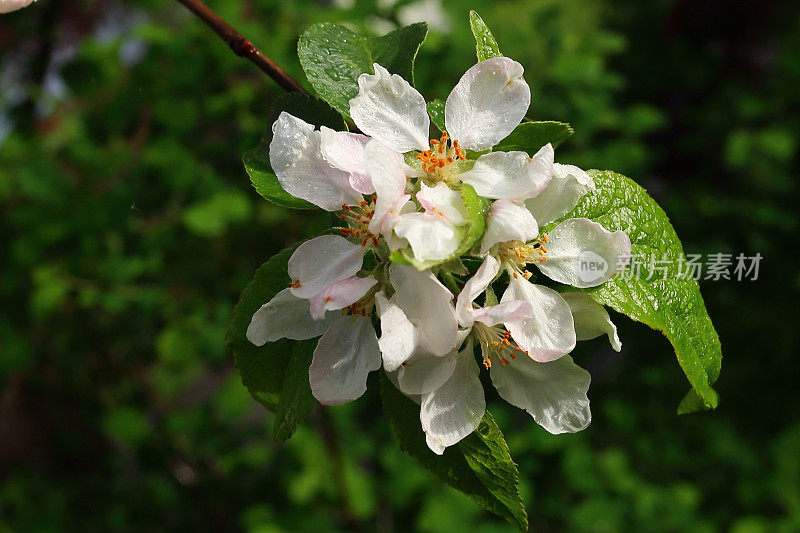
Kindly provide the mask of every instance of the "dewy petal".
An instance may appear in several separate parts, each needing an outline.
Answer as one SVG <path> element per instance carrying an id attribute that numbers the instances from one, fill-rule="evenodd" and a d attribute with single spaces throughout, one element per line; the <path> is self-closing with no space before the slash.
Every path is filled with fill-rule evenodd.
<path id="1" fill-rule="evenodd" d="M 369 318 L 357 316 L 343 316 L 334 322 L 320 340 L 314 352 L 312 362 L 309 368 L 309 380 L 313 396 L 323 405 L 338 405 L 357 399 L 365 392 L 368 373 L 379 368 L 381 364 L 381 357 L 376 334 Z"/>
<path id="2" fill-rule="evenodd" d="M 358 96 L 350 100 L 350 114 L 354 122 L 362 132 L 380 141 L 397 152 L 403 153 L 413 150 L 425 150 L 429 148 L 429 134 L 430 122 L 424 97 L 398 74 L 391 74 L 383 67 L 376 63 L 374 65 L 375 74 L 363 74 L 358 78 L 359 90 Z"/>
<path id="3" fill-rule="evenodd" d="M 592 287 L 602 284 L 626 266 L 631 257 L 631 243 L 627 234 L 620 230 L 613 232 L 608 231 L 599 223 L 584 218 L 566 219 L 558 225 L 549 233 L 549 243 L 547 247 L 547 261 L 536 263 L 541 272 L 553 280 L 580 288 Z"/>
<path id="4" fill-rule="evenodd" d="M 535 239 L 539 233 L 539 227 L 536 220 L 525 207 L 512 200 L 496 200 L 491 206 L 487 218 L 487 226 L 481 244 L 481 253 L 485 253 L 493 246 L 498 243 L 516 240 L 524 243 Z"/>
<path id="5" fill-rule="evenodd" d="M 287 287 L 279 293 L 255 312 L 247 329 L 246 336 L 249 341 L 258 346 L 284 338 L 299 340 L 312 338 L 322 335 L 327 329 L 336 315 L 332 313 L 327 314 L 323 320 L 313 320 L 310 314 L 310 302 L 305 299 L 295 297 Z"/>
<path id="6" fill-rule="evenodd" d="M 454 306 L 451 302 L 453 297 L 449 290 L 429 271 L 420 272 L 413 267 L 392 263 L 389 267 L 390 281 L 395 289 L 393 299 L 415 326 L 421 335 L 420 345 L 435 355 L 442 356 L 453 350 L 459 341 L 457 320 Z"/>
<path id="7" fill-rule="evenodd" d="M 542 226 L 554 221 L 572 210 L 577 204 L 580 198 L 589 192 L 596 190 L 592 178 L 585 172 L 576 166 L 554 163 L 552 176 L 544 190 L 535 197 L 526 201 L 526 205 L 538 222 Z"/>
<path id="8" fill-rule="evenodd" d="M 298 198 L 304 199 L 328 211 L 340 209 L 344 204 L 356 204 L 364 198 L 351 186 L 348 173 L 332 166 L 323 158 L 320 148 L 321 134 L 314 130 L 314 126 L 283 111 L 273 125 L 273 138 L 270 144 L 270 163 L 282 187 L 290 194 Z"/>
<path id="9" fill-rule="evenodd" d="M 538 424 L 552 434 L 573 433 L 586 428 L 592 420 L 587 393 L 591 378 L 588 372 L 576 365 L 568 354 L 556 360 L 542 364 L 525 357 L 518 357 L 507 365 L 491 365 L 491 379 L 500 396 L 508 402 L 528 412 Z"/>
<path id="10" fill-rule="evenodd" d="M 416 198 L 427 213 L 434 214 L 442 218 L 447 222 L 455 226 L 461 225 L 466 223 L 468 214 L 462 197 L 460 193 L 451 189 L 444 182 L 440 182 L 431 188 L 422 182 L 420 191 L 416 194 Z"/>
<path id="11" fill-rule="evenodd" d="M 474 314 L 473 301 L 482 293 L 483 293 L 498 273 L 500 269 L 500 262 L 493 255 L 487 255 L 475 275 L 466 282 L 462 290 L 457 297 L 456 308 L 456 312 L 459 324 L 462 327 L 467 328 L 472 326 L 474 322 Z"/>
<path id="12" fill-rule="evenodd" d="M 321 139 L 321 152 L 326 161 L 334 167 L 349 173 L 349 180 L 352 187 L 357 191 L 364 194 L 372 194 L 374 189 L 366 169 L 365 154 L 365 146 L 371 139 L 364 135 L 342 131 L 336 131 L 321 125 L 320 131 Z"/>
<path id="13" fill-rule="evenodd" d="M 438 388 L 448 380 L 456 366 L 458 350 L 454 349 L 449 353 L 441 357 L 423 351 L 416 353 L 399 368 L 396 375 L 399 390 L 408 395 L 426 394 Z"/>
<path id="14" fill-rule="evenodd" d="M 393 372 L 410 358 L 416 348 L 417 342 L 416 329 L 400 307 L 393 302 L 388 301 L 383 292 L 378 292 L 375 297 L 377 312 L 381 322 L 381 336 L 379 340 L 379 345 L 382 356 L 384 368 L 388 372 Z"/>
<path id="15" fill-rule="evenodd" d="M 368 276 L 361 278 L 352 275 L 351 277 L 341 280 L 330 285 L 319 294 L 315 296 L 311 299 L 311 315 L 313 319 L 318 320 L 323 317 L 326 311 L 343 309 L 353 304 L 363 297 L 371 287 L 372 287 L 378 282 L 374 277 Z"/>
<path id="16" fill-rule="evenodd" d="M 603 306 L 592 299 L 589 295 L 579 292 L 569 292 L 560 294 L 571 308 L 576 332 L 577 341 L 588 340 L 606 334 L 613 349 L 617 352 L 621 351 L 621 344 L 616 327 L 611 320 L 607 311 Z"/>
<path id="17" fill-rule="evenodd" d="M 338 235 L 323 235 L 309 240 L 300 245 L 292 255 L 288 262 L 288 273 L 294 284 L 291 290 L 294 295 L 301 298 L 311 298 L 319 294 L 331 284 L 355 275 L 361 268 L 363 262 L 364 248 Z"/>
<path id="18" fill-rule="evenodd" d="M 415 258 L 420 261 L 441 261 L 451 257 L 458 249 L 463 239 L 463 232 L 439 216 L 427 213 L 410 213 L 401 217 L 394 227 L 394 231 L 398 236 L 407 240 L 412 248 Z"/>
<path id="19" fill-rule="evenodd" d="M 529 303 L 533 315 L 522 322 L 510 322 L 505 324 L 515 342 L 536 361 L 545 362 L 554 360 L 569 352 L 575 347 L 576 338 L 573 320 L 569 306 L 558 292 L 544 286 L 532 284 L 521 276 L 512 277 L 510 283 L 500 302 L 519 300 Z"/>
<path id="20" fill-rule="evenodd" d="M 456 367 L 448 380 L 441 386 L 423 397 L 420 410 L 420 418 L 429 448 L 437 454 L 441 455 L 445 448 L 455 444 L 474 431 L 484 415 L 486 406 L 483 388 L 480 381 L 478 367 L 474 359 L 472 343 L 468 342 L 465 350 L 458 355 Z"/>
<path id="21" fill-rule="evenodd" d="M 369 230 L 375 234 L 383 234 L 387 239 L 391 234 L 392 228 L 399 218 L 402 210 L 410 199 L 410 195 L 405 194 L 407 180 L 412 170 L 405 162 L 402 155 L 376 140 L 371 140 L 365 148 L 366 168 L 377 197 L 374 214 L 369 225 Z"/>
<path id="22" fill-rule="evenodd" d="M 445 111 L 446 128 L 452 138 L 458 140 L 463 148 L 479 151 L 489 149 L 511 133 L 523 118 L 530 104 L 530 88 L 522 77 L 524 68 L 517 62 L 505 57 L 496 57 L 478 63 L 469 69 L 462 77 L 446 100 Z"/>

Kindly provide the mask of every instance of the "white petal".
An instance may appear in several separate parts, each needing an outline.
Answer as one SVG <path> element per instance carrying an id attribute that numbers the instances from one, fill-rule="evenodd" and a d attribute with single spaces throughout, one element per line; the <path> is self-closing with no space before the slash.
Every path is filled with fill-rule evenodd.
<path id="1" fill-rule="evenodd" d="M 321 338 L 314 352 L 312 363 L 309 369 L 309 380 L 313 396 L 323 405 L 338 405 L 357 399 L 366 391 L 366 380 L 369 372 L 380 368 L 381 358 L 376 334 L 369 318 L 365 317 L 343 316 L 336 320 Z"/>
<path id="2" fill-rule="evenodd" d="M 415 328 L 401 308 L 393 302 L 386 299 L 383 292 L 378 292 L 375 298 L 378 313 L 381 323 L 381 335 L 379 342 L 384 367 L 387 372 L 393 372 L 411 357 L 418 342 Z"/>
<path id="3" fill-rule="evenodd" d="M 411 395 L 426 394 L 438 388 L 448 380 L 456 366 L 458 353 L 457 348 L 444 356 L 438 356 L 422 351 L 415 354 L 400 367 L 397 372 L 398 387 L 404 394 Z"/>
<path id="4" fill-rule="evenodd" d="M 444 182 L 440 182 L 431 188 L 422 182 L 420 191 L 415 195 L 420 204 L 427 213 L 437 215 L 445 221 L 454 226 L 465 224 L 467 220 L 467 214 L 466 207 L 460 193 L 451 189 Z"/>
<path id="5" fill-rule="evenodd" d="M 491 365 L 491 377 L 494 385 L 503 399 L 531 414 L 536 422 L 552 434 L 573 433 L 586 428 L 591 420 L 591 416 L 587 394 L 590 381 L 590 374 L 575 364 L 568 354 L 556 360 L 542 364 L 525 357 L 518 357 L 506 366 Z"/>
<path id="6" fill-rule="evenodd" d="M 486 406 L 483 388 L 478 376 L 479 371 L 473 355 L 472 343 L 468 342 L 466 349 L 458 355 L 456 367 L 448 380 L 440 387 L 423 397 L 420 410 L 420 418 L 429 448 L 437 454 L 441 455 L 446 447 L 452 446 L 474 431 L 484 415 Z"/>
<path id="7" fill-rule="evenodd" d="M 498 273 L 500 269 L 500 262 L 493 256 L 487 255 L 474 276 L 467 281 L 458 296 L 456 304 L 456 310 L 459 326 L 467 328 L 472 326 L 474 322 L 474 314 L 473 301 L 482 293 L 483 293 Z"/>
<path id="8" fill-rule="evenodd" d="M 492 306 L 476 309 L 474 313 L 474 320 L 482 323 L 490 327 L 499 324 L 508 324 L 520 322 L 533 316 L 533 312 L 529 303 L 522 301 L 507 301 Z"/>
<path id="9" fill-rule="evenodd" d="M 309 301 L 292 295 L 290 289 L 288 288 L 281 291 L 274 297 L 255 312 L 247 329 L 246 336 L 249 341 L 258 346 L 284 338 L 299 340 L 313 338 L 323 334 L 336 317 L 334 313 L 329 313 L 321 320 L 312 319 L 309 308 Z"/>
<path id="10" fill-rule="evenodd" d="M 617 352 L 621 351 L 621 342 L 618 335 L 616 326 L 612 322 L 606 309 L 585 293 L 577 292 L 569 292 L 560 294 L 571 308 L 575 327 L 577 341 L 588 340 L 606 334 L 612 347 Z"/>
<path id="11" fill-rule="evenodd" d="M 523 206 L 511 200 L 498 200 L 493 202 L 487 216 L 487 226 L 481 244 L 481 253 L 486 253 L 494 244 L 515 240 L 525 243 L 538 237 L 539 229 L 537 222 L 528 210 Z"/>
<path id="12" fill-rule="evenodd" d="M 369 225 L 369 230 L 375 234 L 382 234 L 388 238 L 391 234 L 392 228 L 399 218 L 403 207 L 407 205 L 411 196 L 404 193 L 411 168 L 405 162 L 402 155 L 376 140 L 371 140 L 365 148 L 366 168 L 377 197 L 374 214 Z"/>
<path id="13" fill-rule="evenodd" d="M 28 6 L 36 0 L 0 0 L 0 13 L 7 13 L 21 9 Z"/>
<path id="14" fill-rule="evenodd" d="M 626 266 L 631 256 L 631 242 L 626 233 L 620 230 L 613 232 L 608 231 L 600 224 L 584 218 L 566 219 L 558 225 L 549 233 L 549 243 L 547 247 L 547 261 L 535 263 L 544 274 L 553 280 L 580 288 L 592 287 L 602 284 Z"/>
<path id="15" fill-rule="evenodd" d="M 314 130 L 314 126 L 283 111 L 273 125 L 273 138 L 270 144 L 270 163 L 282 187 L 293 196 L 306 200 L 328 211 L 340 209 L 342 205 L 358 203 L 364 197 L 350 185 L 348 173 L 332 166 L 324 159 L 320 150 L 320 133 Z"/>
<path id="16" fill-rule="evenodd" d="M 364 149 L 370 138 L 364 135 L 341 131 L 335 131 L 322 125 L 320 129 L 321 139 L 321 152 L 326 161 L 331 165 L 348 173 L 351 186 L 357 191 L 364 194 L 372 194 L 374 190 L 367 172 Z"/>
<path id="17" fill-rule="evenodd" d="M 545 362 L 554 360 L 569 352 L 575 347 L 576 337 L 570 308 L 558 292 L 546 287 L 533 284 L 520 276 L 513 277 L 500 302 L 519 300 L 527 302 L 531 306 L 532 316 L 524 321 L 507 323 L 506 327 L 517 344 L 536 361 Z"/>
<path id="18" fill-rule="evenodd" d="M 407 240 L 412 248 L 415 258 L 420 261 L 442 261 L 453 255 L 458 249 L 463 239 L 464 231 L 455 227 L 437 215 L 425 213 L 411 213 L 400 217 L 394 227 L 394 231 L 398 236 Z"/>
<path id="19" fill-rule="evenodd" d="M 522 77 L 524 68 L 517 62 L 505 57 L 496 57 L 478 63 L 469 69 L 462 77 L 446 100 L 445 111 L 446 126 L 451 138 L 459 140 L 462 147 L 477 151 L 488 149 L 510 134 L 523 118 L 530 104 L 530 88 Z"/>
<path id="20" fill-rule="evenodd" d="M 522 201 L 535 196 L 545 189 L 552 173 L 554 151 L 548 142 L 532 159 L 524 152 L 492 152 L 479 157 L 472 168 L 459 176 L 462 181 L 474 187 L 477 193 L 482 197 L 496 199 L 513 199 Z"/>
<path id="21" fill-rule="evenodd" d="M 442 356 L 457 348 L 458 338 L 458 325 L 450 291 L 429 271 L 420 272 L 413 267 L 392 263 L 389 268 L 390 280 L 396 291 L 393 299 L 402 309 L 421 335 L 421 345 L 435 355 Z"/>
<path id="22" fill-rule="evenodd" d="M 544 190 L 535 197 L 526 201 L 525 204 L 539 223 L 542 226 L 554 221 L 567 213 L 575 207 L 581 197 L 590 192 L 595 190 L 595 185 L 592 179 L 586 172 L 575 166 L 554 163 L 552 176 Z"/>
<path id="23" fill-rule="evenodd" d="M 293 282 L 292 293 L 296 296 L 302 298 L 311 298 L 319 294 L 331 284 L 355 275 L 361 268 L 363 262 L 364 248 L 338 235 L 324 235 L 308 240 L 299 246 L 288 261 L 288 273 Z"/>
<path id="24" fill-rule="evenodd" d="M 362 132 L 379 140 L 395 151 L 403 153 L 413 150 L 425 150 L 429 148 L 429 136 L 430 122 L 424 97 L 398 74 L 391 74 L 383 67 L 374 63 L 375 75 L 363 74 L 358 78 L 359 90 L 358 96 L 350 100 L 350 114 L 354 122 Z"/>
<path id="25" fill-rule="evenodd" d="M 363 278 L 353 276 L 329 285 L 326 289 L 311 299 L 311 315 L 313 319 L 318 320 L 324 315 L 326 311 L 343 309 L 353 304 L 363 297 L 371 287 L 372 287 L 378 282 L 373 276 L 367 276 Z"/>

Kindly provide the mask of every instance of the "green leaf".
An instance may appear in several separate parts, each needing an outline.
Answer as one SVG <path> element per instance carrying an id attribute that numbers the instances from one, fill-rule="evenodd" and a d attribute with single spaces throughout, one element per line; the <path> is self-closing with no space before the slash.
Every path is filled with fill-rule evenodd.
<path id="1" fill-rule="evenodd" d="M 420 426 L 419 406 L 399 392 L 383 373 L 381 373 L 381 393 L 384 412 L 389 420 L 402 449 L 419 462 L 439 479 L 469 497 L 483 508 L 506 520 L 524 532 L 528 529 L 527 515 L 518 489 L 519 472 L 510 455 L 508 447 L 501 432 L 487 411 L 475 431 L 457 444 L 446 449 L 443 455 L 436 455 L 428 448 Z"/>
<path id="2" fill-rule="evenodd" d="M 258 146 L 243 155 L 243 163 L 254 187 L 261 196 L 280 206 L 298 209 L 317 209 L 315 205 L 291 195 L 282 188 L 270 165 L 269 156 L 269 145 L 272 140 L 272 126 L 279 116 L 281 112 L 285 111 L 305 121 L 318 127 L 324 125 L 339 131 L 346 130 L 346 125 L 340 114 L 323 100 L 315 97 L 298 93 L 291 93 L 278 98 L 271 107 L 267 117 L 267 130 Z"/>
<path id="3" fill-rule="evenodd" d="M 317 343 L 317 339 L 309 339 L 295 342 L 291 359 L 286 370 L 279 401 L 277 407 L 273 433 L 275 441 L 284 441 L 289 439 L 295 431 L 298 424 L 309 414 L 316 404 L 310 388 L 309 377 L 309 367 L 312 361 L 313 353 Z"/>
<path id="4" fill-rule="evenodd" d="M 436 99 L 427 104 L 428 113 L 434 125 L 441 131 L 445 131 L 445 119 L 444 121 L 445 103 L 442 99 Z"/>
<path id="5" fill-rule="evenodd" d="M 258 269 L 252 281 L 243 291 L 233 311 L 226 337 L 226 342 L 234 355 L 235 363 L 240 372 L 242 381 L 252 396 L 269 410 L 274 412 L 278 408 L 280 395 L 284 385 L 284 378 L 293 353 L 294 341 L 284 339 L 258 347 L 252 344 L 245 336 L 253 314 L 280 291 L 287 287 L 290 281 L 287 271 L 287 264 L 290 257 L 299 244 L 283 250 L 271 258 Z"/>
<path id="6" fill-rule="evenodd" d="M 681 412 L 689 412 L 702 408 L 716 408 L 719 397 L 711 386 L 719 376 L 722 355 L 720 342 L 707 311 L 697 283 L 693 278 L 679 275 L 679 262 L 685 258 L 682 245 L 666 214 L 643 188 L 628 178 L 613 171 L 590 171 L 597 187 L 595 192 L 583 197 L 575 209 L 563 218 L 584 217 L 599 222 L 609 230 L 624 230 L 632 241 L 632 254 L 647 262 L 652 253 L 658 261 L 667 260 L 666 275 L 660 271 L 650 279 L 648 268 L 635 269 L 614 277 L 600 287 L 584 290 L 596 301 L 664 333 L 673 346 L 679 363 L 696 393 L 696 397 L 690 394 L 681 404 Z"/>
<path id="7" fill-rule="evenodd" d="M 531 157 L 542 147 L 549 143 L 555 148 L 570 137 L 574 131 L 572 127 L 566 123 L 551 121 L 542 121 L 540 122 L 524 122 L 517 126 L 508 137 L 502 140 L 494 149 L 500 151 L 526 151 Z"/>
<path id="8" fill-rule="evenodd" d="M 476 54 L 479 62 L 494 57 L 502 56 L 497 42 L 489 29 L 476 11 L 471 10 L 469 14 L 471 29 L 476 41 Z"/>
<path id="9" fill-rule="evenodd" d="M 475 191 L 473 187 L 467 184 L 462 184 L 461 193 L 468 215 L 466 225 L 460 229 L 464 235 L 461 246 L 455 252 L 445 259 L 436 261 L 428 260 L 423 261 L 416 259 L 410 247 L 401 251 L 402 258 L 408 263 L 403 263 L 394 252 L 390 257 L 391 261 L 403 264 L 409 263 L 419 270 L 425 270 L 448 262 L 458 258 L 467 253 L 477 244 L 483 235 L 486 227 L 486 217 L 490 204 L 489 200 L 480 197 Z"/>
<path id="10" fill-rule="evenodd" d="M 349 100 L 356 96 L 358 92 L 357 80 L 362 73 L 374 73 L 373 65 L 376 62 L 391 72 L 400 75 L 413 84 L 413 66 L 416 55 L 428 32 L 427 23 L 418 23 L 398 29 L 381 37 L 368 39 L 360 36 L 345 26 L 329 23 L 322 23 L 311 26 L 300 38 L 298 44 L 298 53 L 299 59 L 309 81 L 319 96 L 329 103 L 343 115 L 349 119 Z"/>

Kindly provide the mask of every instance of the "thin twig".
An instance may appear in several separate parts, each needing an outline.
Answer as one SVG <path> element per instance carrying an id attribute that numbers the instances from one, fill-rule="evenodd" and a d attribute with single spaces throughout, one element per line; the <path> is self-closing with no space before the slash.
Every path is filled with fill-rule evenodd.
<path id="1" fill-rule="evenodd" d="M 271 78 L 287 92 L 309 93 L 295 80 L 229 24 L 199 0 L 177 0 L 201 19 L 221 38 L 225 41 L 236 55 L 248 59 Z"/>

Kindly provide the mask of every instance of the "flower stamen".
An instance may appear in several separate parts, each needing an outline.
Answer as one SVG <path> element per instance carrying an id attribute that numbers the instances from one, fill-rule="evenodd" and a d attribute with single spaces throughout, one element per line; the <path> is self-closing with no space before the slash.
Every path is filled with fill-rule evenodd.
<path id="1" fill-rule="evenodd" d="M 356 206 L 343 205 L 342 208 L 344 212 L 339 215 L 348 225 L 348 227 L 339 229 L 341 233 L 346 236 L 351 237 L 358 241 L 363 247 L 372 246 L 377 248 L 379 245 L 379 236 L 372 233 L 369 229 L 369 224 L 375 212 L 374 204 L 375 198 L 373 196 L 372 203 L 363 200 Z"/>
<path id="2" fill-rule="evenodd" d="M 487 326 L 481 322 L 476 322 L 473 327 L 473 332 L 481 347 L 483 360 L 482 364 L 487 369 L 491 368 L 494 359 L 496 363 L 505 366 L 511 363 L 520 354 L 529 355 L 517 345 L 513 340 L 509 331 L 503 329 L 499 326 Z"/>
<path id="3" fill-rule="evenodd" d="M 445 181 L 449 181 L 449 173 L 448 166 L 457 160 L 466 161 L 466 157 L 463 152 L 457 139 L 453 139 L 450 145 L 448 143 L 449 137 L 446 131 L 443 131 L 442 136 L 438 139 L 430 139 L 431 149 L 422 152 L 415 157 L 422 162 L 422 170 L 429 174 L 429 178 L 434 182 Z"/>

